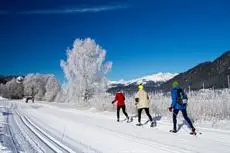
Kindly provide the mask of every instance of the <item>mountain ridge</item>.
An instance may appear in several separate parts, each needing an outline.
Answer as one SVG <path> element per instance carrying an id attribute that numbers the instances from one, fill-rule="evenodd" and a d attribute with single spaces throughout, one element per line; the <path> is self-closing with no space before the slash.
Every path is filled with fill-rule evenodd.
<path id="1" fill-rule="evenodd" d="M 128 80 L 126 81 L 122 79 L 118 81 L 109 81 L 110 86 L 112 84 L 116 85 L 114 84 L 121 84 L 126 85 L 126 86 L 134 83 L 138 84 L 139 83 L 144 83 L 144 84 L 148 81 L 159 82 L 163 82 L 168 80 L 172 78 L 177 75 L 179 74 L 177 73 L 173 73 L 165 72 L 167 73 L 160 72 L 158 73 L 153 73 L 152 75 L 148 75 L 134 79 Z"/>
<path id="2" fill-rule="evenodd" d="M 159 87 L 158 86 L 157 90 L 168 91 L 171 87 L 172 82 L 176 80 L 179 81 L 180 84 L 182 88 L 186 88 L 186 89 L 190 88 L 192 90 L 198 90 L 202 88 L 212 88 L 217 89 L 228 88 L 229 86 L 230 66 L 230 51 L 227 51 L 212 61 L 207 61 L 199 64 L 188 70 L 184 72 L 179 74 L 173 78 L 164 83 Z"/>
<path id="3" fill-rule="evenodd" d="M 145 82 L 145 89 L 150 92 L 161 91 L 166 92 L 170 91 L 171 87 L 173 81 L 177 81 L 179 82 L 181 87 L 187 90 L 198 90 L 203 88 L 208 89 L 212 88 L 217 89 L 230 88 L 230 50 L 225 52 L 221 55 L 212 61 L 206 61 L 202 63 L 200 63 L 184 72 L 178 74 L 173 77 L 168 79 L 168 80 L 160 82 L 148 81 Z M 137 85 L 136 83 L 132 83 L 125 86 L 124 84 L 117 84 L 117 86 L 113 86 L 107 91 L 110 92 L 114 92 L 117 90 L 121 89 L 126 91 L 127 92 L 133 92 L 137 91 Z"/>

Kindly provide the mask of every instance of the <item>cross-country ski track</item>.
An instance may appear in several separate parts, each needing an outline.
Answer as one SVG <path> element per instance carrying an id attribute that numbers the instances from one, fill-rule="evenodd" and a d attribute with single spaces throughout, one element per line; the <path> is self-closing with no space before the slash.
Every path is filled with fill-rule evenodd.
<path id="1" fill-rule="evenodd" d="M 175 134 L 169 132 L 172 126 L 171 120 L 163 118 L 157 121 L 157 127 L 151 128 L 149 124 L 139 127 L 135 125 L 137 122 L 135 118 L 132 123 L 120 122 L 116 122 L 116 116 L 115 112 L 101 112 L 94 109 L 76 109 L 73 105 L 67 104 L 40 102 L 42 103 L 24 103 L 21 101 L 0 100 L 1 112 L 5 114 L 4 116 L 5 120 L 4 129 L 2 137 L 3 143 L 11 152 L 23 152 L 28 153 L 32 152 L 45 153 L 79 153 L 83 152 L 88 153 L 230 153 L 230 131 L 226 130 L 207 128 L 203 128 L 196 125 L 199 134 L 196 136 L 189 135 L 189 130 L 186 125 L 182 125 L 179 132 Z M 142 123 L 148 120 L 143 113 Z M 180 118 L 177 123 L 180 124 L 183 122 Z"/>

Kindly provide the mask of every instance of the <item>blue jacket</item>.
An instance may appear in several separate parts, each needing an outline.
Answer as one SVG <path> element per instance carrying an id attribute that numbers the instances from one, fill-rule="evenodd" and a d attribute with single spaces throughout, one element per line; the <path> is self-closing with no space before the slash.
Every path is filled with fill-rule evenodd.
<path id="1" fill-rule="evenodd" d="M 172 88 L 171 92 L 172 102 L 171 106 L 173 109 L 177 109 L 181 110 L 182 109 L 186 109 L 187 104 L 179 104 L 177 101 L 177 99 L 178 95 L 177 90 L 182 88 L 179 87 L 174 87 L 176 88 Z M 187 98 L 187 96 L 182 89 L 182 92 L 183 98 Z"/>

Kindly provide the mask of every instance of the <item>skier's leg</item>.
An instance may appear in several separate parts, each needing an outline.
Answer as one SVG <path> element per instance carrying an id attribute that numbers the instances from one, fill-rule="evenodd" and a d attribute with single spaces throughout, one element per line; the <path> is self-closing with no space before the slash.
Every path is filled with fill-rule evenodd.
<path id="1" fill-rule="evenodd" d="M 129 117 L 126 111 L 126 106 L 124 106 L 126 105 L 122 106 L 122 110 L 127 119 L 129 118 Z"/>
<path id="2" fill-rule="evenodd" d="M 177 126 L 176 128 L 177 124 L 177 115 L 179 111 L 178 109 L 173 109 L 173 130 L 176 131 L 177 131 Z"/>
<path id="3" fill-rule="evenodd" d="M 142 108 L 138 109 L 138 123 L 141 123 L 141 118 Z"/>
<path id="4" fill-rule="evenodd" d="M 146 115 L 148 116 L 150 121 L 152 122 L 153 121 L 152 117 L 149 112 L 149 108 L 145 108 Z"/>
<path id="5" fill-rule="evenodd" d="M 120 117 L 120 108 L 122 107 L 118 106 L 117 107 L 117 121 L 119 121 Z"/>
<path id="6" fill-rule="evenodd" d="M 184 118 L 187 122 L 192 130 L 193 129 L 194 129 L 193 125 L 189 117 L 188 117 L 186 109 L 183 109 L 181 110 Z"/>

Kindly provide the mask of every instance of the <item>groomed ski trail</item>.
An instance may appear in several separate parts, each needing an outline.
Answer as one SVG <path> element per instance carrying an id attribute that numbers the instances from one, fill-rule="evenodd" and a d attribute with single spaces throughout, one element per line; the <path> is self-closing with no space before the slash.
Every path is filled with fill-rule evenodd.
<path id="1" fill-rule="evenodd" d="M 21 112 L 26 120 L 32 123 L 31 127 L 37 127 L 48 135 L 52 136 L 52 139 L 57 140 L 61 143 L 68 146 L 75 151 L 74 149 L 78 149 L 78 151 L 83 152 L 118 153 L 153 153 L 151 152 L 163 153 L 229 153 L 230 147 L 230 132 L 226 130 L 220 130 L 200 128 L 197 129 L 203 133 L 202 135 L 194 136 L 189 135 L 189 129 L 184 125 L 179 132 L 174 134 L 167 132 L 172 128 L 172 123 L 163 121 L 161 120 L 157 122 L 157 127 L 150 128 L 148 124 L 141 127 L 136 127 L 136 121 L 129 123 L 124 122 L 120 123 L 116 122 L 115 112 L 93 112 L 89 110 L 78 110 L 74 108 L 59 106 L 59 104 L 40 103 L 30 104 L 26 104 L 18 102 L 11 102 L 12 105 L 15 105 L 17 112 Z M 143 117 L 143 122 L 146 120 Z"/>

